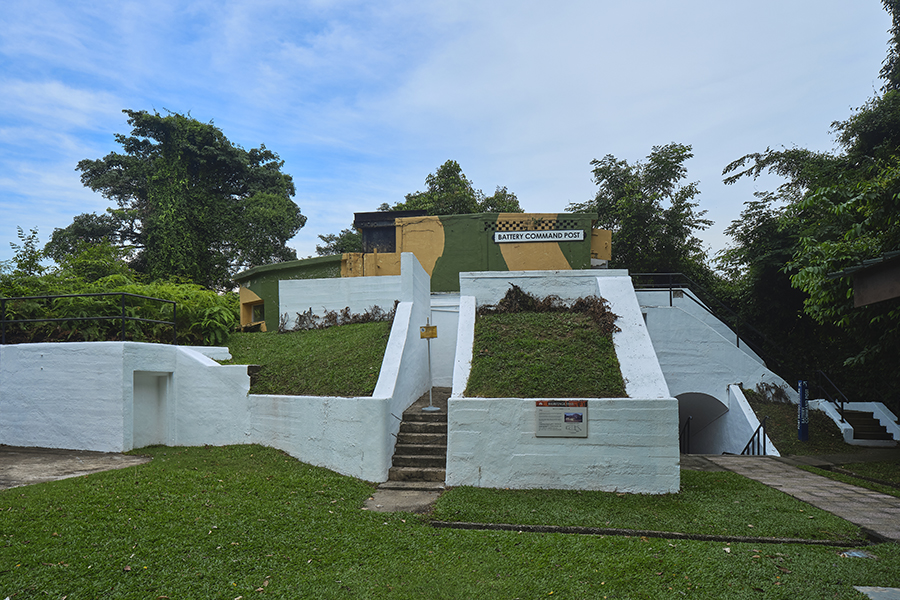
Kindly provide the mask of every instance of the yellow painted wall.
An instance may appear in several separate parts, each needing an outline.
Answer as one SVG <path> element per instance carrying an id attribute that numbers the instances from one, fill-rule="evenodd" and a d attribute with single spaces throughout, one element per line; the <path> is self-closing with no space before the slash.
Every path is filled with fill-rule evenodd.
<path id="1" fill-rule="evenodd" d="M 592 229 L 591 234 L 591 259 L 611 260 L 611 231 L 599 229 Z"/>
<path id="2" fill-rule="evenodd" d="M 240 323 L 242 327 L 249 325 L 254 324 L 253 315 L 253 308 L 259 305 L 263 305 L 264 301 L 255 293 L 246 287 L 242 286 L 239 289 L 240 315 Z M 261 331 L 266 331 L 266 326 L 265 321 L 261 321 Z"/>

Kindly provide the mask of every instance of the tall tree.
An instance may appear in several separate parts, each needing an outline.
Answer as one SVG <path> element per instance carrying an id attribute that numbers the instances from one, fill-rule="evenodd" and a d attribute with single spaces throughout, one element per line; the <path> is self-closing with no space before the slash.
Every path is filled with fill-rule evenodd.
<path id="1" fill-rule="evenodd" d="M 82 160 L 77 165 L 83 183 L 118 205 L 103 216 L 80 215 L 67 229 L 54 233 L 50 249 L 58 252 L 86 233 L 134 247 L 133 266 L 153 278 L 180 277 L 211 287 L 227 288 L 232 277 L 240 268 L 297 258 L 295 252 L 284 245 L 307 221 L 291 198 L 296 192 L 291 176 L 281 172 L 284 162 L 264 145 L 248 151 L 231 143 L 217 127 L 183 114 L 125 110 L 132 135 L 114 135 L 124 152 L 114 152 L 99 160 Z M 110 217 L 115 220 L 115 232 L 107 231 Z"/>
<path id="2" fill-rule="evenodd" d="M 705 229 L 713 223 L 704 217 L 706 210 L 697 210 L 698 204 L 694 199 L 699 193 L 696 183 L 681 184 L 687 173 L 684 163 L 693 156 L 690 145 L 672 143 L 662 146 L 654 146 L 646 161 L 631 164 L 612 155 L 592 161 L 594 182 L 600 187 L 592 201 L 570 204 L 569 210 L 597 213 L 597 226 L 613 231 L 611 267 L 628 269 L 634 272 L 682 272 L 696 278 L 706 279 L 710 275 L 701 241 L 695 235 L 696 231 Z"/>
<path id="3" fill-rule="evenodd" d="M 778 259 L 784 261 L 779 270 L 803 296 L 803 311 L 820 326 L 817 344 L 844 358 L 842 378 L 858 390 L 873 391 L 881 386 L 869 386 L 875 373 L 888 388 L 900 384 L 895 361 L 900 352 L 900 299 L 887 300 L 860 309 L 853 306 L 852 278 L 844 270 L 900 250 L 900 1 L 882 0 L 893 21 L 888 55 L 880 72 L 884 82 L 883 90 L 845 120 L 831 124 L 839 145 L 837 152 L 821 153 L 797 148 L 749 154 L 725 167 L 726 183 L 767 172 L 782 176 L 787 180 L 771 196 L 778 201 L 774 232 L 783 237 Z M 726 259 L 734 259 L 752 275 L 756 256 L 751 238 L 740 235 L 747 225 L 735 223 L 729 230 L 738 244 L 724 255 Z M 772 302 L 764 296 L 772 292 L 761 287 L 755 293 L 759 303 Z M 832 334 L 833 327 L 843 332 L 839 339 Z M 755 207 L 751 202 L 742 219 Z"/>

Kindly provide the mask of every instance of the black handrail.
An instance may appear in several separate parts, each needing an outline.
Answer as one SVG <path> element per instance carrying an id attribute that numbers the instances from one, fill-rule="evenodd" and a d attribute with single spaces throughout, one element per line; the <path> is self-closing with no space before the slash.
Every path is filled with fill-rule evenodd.
<path id="1" fill-rule="evenodd" d="M 834 403 L 838 408 L 841 419 L 841 423 L 845 423 L 844 414 L 844 402 L 850 402 L 845 395 L 831 380 L 823 371 L 819 370 L 816 372 L 821 375 L 831 386 L 836 393 L 840 396 L 840 401 L 830 395 L 824 387 L 820 385 L 818 386 L 833 404 Z"/>
<path id="2" fill-rule="evenodd" d="M 766 455 L 766 425 L 768 416 L 764 416 L 762 421 L 740 454 L 753 456 L 758 455 Z"/>
<path id="3" fill-rule="evenodd" d="M 680 443 L 680 454 L 690 454 L 690 425 L 692 420 L 692 416 L 688 416 L 686 421 L 684 425 L 681 430 L 679 437 Z"/>
<path id="4" fill-rule="evenodd" d="M 121 341 L 125 341 L 126 333 L 126 322 L 130 321 L 165 324 L 172 326 L 173 333 L 172 338 L 172 344 L 177 345 L 177 305 L 175 301 L 122 292 L 111 292 L 105 293 L 73 294 L 20 297 L 0 297 L 0 344 L 6 345 L 6 324 L 50 322 L 97 321 L 121 319 Z M 110 296 L 120 296 L 121 315 L 111 316 L 75 317 L 32 319 L 6 319 L 6 305 L 8 301 L 27 300 L 51 300 L 61 298 L 92 297 L 108 297 Z M 173 312 L 171 321 L 126 316 L 125 297 L 136 298 L 171 304 Z"/>

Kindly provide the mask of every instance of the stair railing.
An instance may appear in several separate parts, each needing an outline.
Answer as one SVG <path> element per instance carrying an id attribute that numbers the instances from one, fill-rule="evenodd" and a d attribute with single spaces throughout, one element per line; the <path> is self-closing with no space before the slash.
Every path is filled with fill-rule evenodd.
<path id="1" fill-rule="evenodd" d="M 768 416 L 764 416 L 762 421 L 740 454 L 742 455 L 754 456 L 759 455 L 766 455 L 766 425 Z"/>
<path id="2" fill-rule="evenodd" d="M 684 425 L 681 430 L 679 437 L 680 443 L 680 454 L 690 454 L 690 425 L 692 420 L 692 416 L 688 416 L 686 421 Z"/>
<path id="3" fill-rule="evenodd" d="M 844 394 L 830 379 L 823 371 L 819 370 L 816 372 L 823 377 L 833 389 L 840 398 L 839 400 L 832 397 L 824 387 L 820 385 L 819 387 L 832 403 L 834 403 L 838 408 L 841 419 L 841 423 L 845 423 L 844 414 L 844 403 L 849 401 Z"/>

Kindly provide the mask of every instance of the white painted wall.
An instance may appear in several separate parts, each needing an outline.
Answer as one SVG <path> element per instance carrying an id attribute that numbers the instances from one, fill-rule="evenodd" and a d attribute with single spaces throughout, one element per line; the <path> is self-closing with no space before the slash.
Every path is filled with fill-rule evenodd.
<path id="1" fill-rule="evenodd" d="M 459 321 L 452 396 L 449 401 L 448 428 L 447 484 L 483 487 L 588 489 L 642 493 L 677 493 L 680 484 L 677 401 L 670 395 L 656 358 L 627 271 L 608 271 L 544 271 L 489 273 L 462 273 Z M 566 302 L 595 294 L 607 299 L 621 330 L 613 338 L 629 398 L 607 399 L 588 399 L 588 438 L 538 438 L 535 434 L 535 399 L 489 398 L 463 398 L 471 366 L 476 306 L 498 303 L 512 283 L 537 297 L 553 294 Z"/>
<path id="2" fill-rule="evenodd" d="M 739 386 L 735 385 L 729 385 L 726 390 L 727 396 L 727 411 L 720 414 L 711 422 L 700 428 L 695 428 L 692 421 L 690 449 L 692 454 L 720 454 L 725 452 L 735 454 L 740 454 L 749 440 L 759 426 L 760 422 L 747 401 Z M 780 456 L 778 451 L 766 435 L 766 454 L 772 456 Z"/>
<path id="3" fill-rule="evenodd" d="M 579 298 L 597 294 L 596 279 L 610 277 L 628 277 L 627 270 L 615 270 L 598 269 L 592 270 L 542 271 L 476 272 L 463 272 L 459 274 L 461 296 L 474 296 L 478 306 L 498 303 L 510 288 L 510 283 L 515 283 L 524 291 L 539 297 L 554 295 L 569 303 Z"/>
<path id="4" fill-rule="evenodd" d="M 318 279 L 294 280 L 283 280 L 279 282 L 279 309 L 281 314 L 287 314 L 289 328 L 294 325 L 298 313 L 304 313 L 312 308 L 313 314 L 321 317 L 326 311 L 338 312 L 348 306 L 352 313 L 362 313 L 376 305 L 388 312 L 393 306 L 395 300 L 403 300 L 402 276 L 382 276 Z"/>
<path id="5" fill-rule="evenodd" d="M 715 331 L 725 339 L 730 341 L 738 347 L 738 338 L 731 328 L 709 312 L 705 304 L 689 289 L 681 289 L 682 298 L 671 297 L 671 305 L 690 314 Z M 670 300 L 669 290 L 662 291 L 658 290 L 636 290 L 638 301 L 642 308 L 669 308 Z M 761 358 L 741 340 L 739 348 L 759 363 L 765 363 Z"/>
<path id="6" fill-rule="evenodd" d="M 551 438 L 535 436 L 535 399 L 492 399 L 451 397 L 449 401 L 449 424 L 447 474 L 447 485 L 521 489 L 536 488 L 584 489 L 656 494 L 678 492 L 680 485 L 679 456 L 676 401 L 672 398 L 650 399 L 588 399 L 588 438 Z"/>
<path id="7" fill-rule="evenodd" d="M 431 356 L 433 385 L 440 387 L 451 387 L 453 380 L 453 371 L 456 352 L 460 297 L 459 294 L 431 294 L 431 323 L 437 326 L 437 338 L 431 341 Z"/>

